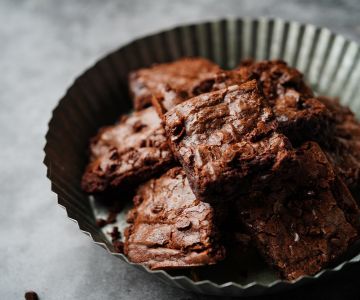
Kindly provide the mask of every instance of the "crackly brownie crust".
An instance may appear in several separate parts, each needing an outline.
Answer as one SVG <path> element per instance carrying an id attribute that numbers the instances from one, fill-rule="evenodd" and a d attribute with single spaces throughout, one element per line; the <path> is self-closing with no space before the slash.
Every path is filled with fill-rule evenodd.
<path id="1" fill-rule="evenodd" d="M 232 86 L 228 88 L 198 96 L 176 106 L 164 116 L 165 129 L 174 153 L 182 165 L 185 171 L 194 192 L 199 198 L 210 202 L 222 199 L 230 199 L 241 191 L 245 192 L 247 188 L 247 180 L 253 175 L 260 174 L 259 179 L 265 179 L 277 168 L 284 165 L 286 161 L 291 159 L 291 146 L 286 137 L 274 131 L 277 125 L 271 110 L 259 92 L 255 81 L 250 81 L 239 86 Z"/>
<path id="2" fill-rule="evenodd" d="M 296 90 L 305 98 L 309 98 L 313 96 L 313 92 L 306 84 L 302 74 L 297 69 L 289 67 L 286 62 L 279 60 L 272 60 L 268 61 L 248 61 L 244 64 L 239 66 L 238 71 L 244 79 L 255 79 L 260 81 L 264 94 L 269 100 L 270 104 L 274 105 L 277 98 L 282 95 L 285 94 L 288 89 Z"/>
<path id="3" fill-rule="evenodd" d="M 161 122 L 154 108 L 150 107 L 141 111 L 130 114 L 121 118 L 118 124 L 100 129 L 98 135 L 92 139 L 90 147 L 91 156 L 91 160 L 84 173 L 82 180 L 82 187 L 85 192 L 100 192 L 110 188 L 118 187 L 127 185 L 134 186 L 141 182 L 148 180 L 154 175 L 167 170 L 173 164 L 173 157 L 167 142 Z"/>
<path id="4" fill-rule="evenodd" d="M 235 84 L 239 84 L 254 79 L 258 81 L 264 95 L 273 110 L 279 125 L 279 130 L 283 133 L 294 143 L 298 144 L 310 139 L 317 139 L 326 134 L 328 124 L 330 115 L 325 105 L 314 97 L 311 89 L 306 84 L 301 73 L 297 70 L 288 66 L 284 61 L 277 60 L 271 61 L 262 61 L 258 62 L 252 61 L 246 61 L 237 69 L 229 71 L 220 71 L 206 81 L 213 84 L 211 90 L 215 91 L 229 86 Z"/>
<path id="5" fill-rule="evenodd" d="M 199 201 L 192 192 L 184 172 L 180 167 L 175 167 L 157 179 L 153 179 L 138 188 L 134 201 L 135 207 L 128 213 L 128 220 L 131 224 L 125 232 L 125 246 L 124 250 L 130 261 L 143 264 L 152 269 L 171 269 L 200 266 L 213 264 L 225 257 L 224 248 L 219 243 L 219 234 L 215 222 L 214 209 L 207 203 Z"/>
<path id="6" fill-rule="evenodd" d="M 360 214 L 357 205 L 344 184 L 338 184 L 342 180 L 337 178 L 325 155 L 317 144 L 309 142 L 303 145 L 296 153 L 299 167 L 291 176 L 285 176 L 285 180 L 277 178 L 276 183 L 261 191 L 253 191 L 247 197 L 237 202 L 240 216 L 256 244 L 259 251 L 271 266 L 278 270 L 282 277 L 289 280 L 293 280 L 303 275 L 314 275 L 345 252 L 358 236 L 357 229 Z"/>
<path id="7" fill-rule="evenodd" d="M 159 111 L 166 110 L 185 100 L 201 93 L 209 90 L 209 83 L 204 79 L 209 77 L 211 74 L 220 70 L 219 66 L 204 58 L 183 58 L 170 63 L 158 64 L 151 67 L 134 71 L 130 74 L 129 79 L 130 92 L 133 100 L 135 110 L 139 110 L 150 105 L 154 96 L 157 99 L 156 106 Z"/>
<path id="8" fill-rule="evenodd" d="M 284 61 L 278 60 L 272 60 L 274 61 L 248 62 L 243 66 L 239 66 L 239 71 L 244 78 L 259 80 L 264 94 L 272 107 L 277 120 L 279 124 L 279 129 L 294 143 L 298 144 L 307 140 L 316 139 L 326 133 L 329 119 L 329 113 L 325 106 L 313 96 L 313 92 L 305 83 L 303 76 L 297 69 L 289 67 Z"/>
<path id="9" fill-rule="evenodd" d="M 322 96 L 317 98 L 326 105 L 332 115 L 332 123 L 333 127 L 331 132 L 323 144 L 325 150 L 330 160 L 334 165 L 338 173 L 353 193 L 354 197 L 359 201 L 360 201 L 359 191 L 360 193 L 360 124 L 349 108 L 342 106 L 338 100 Z"/>

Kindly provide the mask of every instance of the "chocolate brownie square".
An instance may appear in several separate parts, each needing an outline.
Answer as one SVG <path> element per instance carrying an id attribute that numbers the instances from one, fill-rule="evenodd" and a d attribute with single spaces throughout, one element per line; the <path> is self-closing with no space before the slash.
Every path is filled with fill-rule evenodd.
<path id="1" fill-rule="evenodd" d="M 134 186 L 141 182 L 148 180 L 154 175 L 166 171 L 172 164 L 173 160 L 173 156 L 167 142 L 163 128 L 160 119 L 153 107 L 150 107 L 138 112 L 134 112 L 127 116 L 123 116 L 116 125 L 107 127 L 100 129 L 99 133 L 92 140 L 90 146 L 91 157 L 90 162 L 85 171 L 82 180 L 82 186 L 83 190 L 90 193 L 97 192 L 101 192 L 109 188 L 128 186 Z"/>
<path id="2" fill-rule="evenodd" d="M 157 100 L 157 108 L 160 111 L 169 109 L 178 103 L 201 93 L 209 90 L 209 85 L 205 79 L 211 74 L 220 70 L 219 66 L 204 58 L 183 58 L 170 63 L 158 64 L 151 67 L 134 71 L 130 74 L 129 79 L 130 92 L 133 100 L 135 110 L 139 110 L 150 105 L 154 96 Z"/>
<path id="3" fill-rule="evenodd" d="M 279 130 L 283 133 L 294 143 L 299 144 L 310 139 L 316 139 L 326 134 L 330 114 L 325 105 L 320 101 L 313 97 L 312 91 L 306 84 L 301 73 L 297 70 L 288 66 L 285 62 L 277 60 L 271 61 L 262 61 L 258 62 L 252 61 L 246 61 L 236 70 L 218 72 L 210 78 L 205 79 L 208 85 L 212 83 L 211 91 L 218 90 L 234 84 L 240 84 L 249 80 L 256 79 L 259 83 L 260 87 L 273 110 L 279 125 Z"/>
<path id="4" fill-rule="evenodd" d="M 273 108 L 277 120 L 279 124 L 279 129 L 294 143 L 299 144 L 307 140 L 312 139 L 316 140 L 326 133 L 330 115 L 324 104 L 314 98 L 312 91 L 305 83 L 303 76 L 297 69 L 289 67 L 284 61 L 278 60 L 266 61 L 252 63 L 248 62 L 243 66 L 239 66 L 239 71 L 245 79 L 255 79 L 259 81 L 265 96 Z"/>
<path id="5" fill-rule="evenodd" d="M 335 174 L 332 167 L 318 144 L 311 142 L 303 144 L 296 152 L 299 168 L 290 170 L 286 176 L 278 176 L 273 183 L 262 190 L 253 190 L 246 197 L 237 201 L 239 216 L 251 235 L 260 253 L 265 257 L 266 261 L 280 273 L 283 278 L 293 280 L 303 275 L 314 275 L 333 261 L 339 258 L 358 237 L 358 227 L 360 214 L 359 209 L 347 188 Z"/>
<path id="6" fill-rule="evenodd" d="M 328 136 L 327 140 L 323 144 L 329 159 L 334 165 L 339 175 L 345 182 L 352 192 L 355 198 L 360 202 L 360 124 L 349 108 L 342 106 L 338 100 L 322 96 L 317 98 L 326 105 L 332 115 L 332 130 Z"/>
<path id="7" fill-rule="evenodd" d="M 219 243 L 219 234 L 216 224 L 215 210 L 207 203 L 202 202 L 196 198 L 181 167 L 175 167 L 157 179 L 152 179 L 138 188 L 134 201 L 135 207 L 128 213 L 128 222 L 132 224 L 125 230 L 125 243 L 124 252 L 130 261 L 143 264 L 152 269 L 171 269 L 209 265 L 214 264 L 224 258 L 225 254 L 224 249 Z"/>
<path id="8" fill-rule="evenodd" d="M 239 85 L 233 86 L 217 91 L 200 95 L 184 102 L 176 106 L 164 115 L 165 129 L 174 153 L 182 165 L 194 192 L 199 199 L 210 202 L 231 199 L 240 192 L 246 192 L 251 177 L 256 176 L 261 180 L 265 180 L 280 167 L 291 161 L 291 145 L 286 137 L 275 132 L 277 124 L 271 109 L 259 91 L 255 80 Z"/>

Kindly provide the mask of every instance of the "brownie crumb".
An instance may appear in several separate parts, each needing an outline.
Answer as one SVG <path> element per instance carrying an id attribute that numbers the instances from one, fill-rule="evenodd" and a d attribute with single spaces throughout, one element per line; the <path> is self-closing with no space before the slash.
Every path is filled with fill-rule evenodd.
<path id="1" fill-rule="evenodd" d="M 119 231 L 117 226 L 114 226 L 111 232 L 108 232 L 112 238 L 112 240 L 113 242 L 120 239 L 121 238 L 121 234 L 120 231 Z"/>
<path id="2" fill-rule="evenodd" d="M 114 252 L 119 253 L 123 253 L 124 251 L 124 243 L 122 241 L 118 240 L 117 240 L 113 242 L 114 250 Z"/>
<path id="3" fill-rule="evenodd" d="M 29 291 L 25 293 L 25 299 L 28 300 L 38 300 L 39 298 L 36 292 L 32 291 Z"/>
<path id="4" fill-rule="evenodd" d="M 104 219 L 100 218 L 96 220 L 96 225 L 100 228 L 105 227 L 103 226 L 107 225 L 107 221 Z"/>

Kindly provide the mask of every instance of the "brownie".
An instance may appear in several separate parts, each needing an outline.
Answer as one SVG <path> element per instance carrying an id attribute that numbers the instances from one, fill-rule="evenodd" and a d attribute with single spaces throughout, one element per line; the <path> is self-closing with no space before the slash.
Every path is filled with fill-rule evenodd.
<path id="1" fill-rule="evenodd" d="M 293 280 L 303 275 L 314 275 L 333 261 L 339 258 L 358 237 L 358 225 L 360 214 L 359 209 L 347 188 L 335 174 L 331 165 L 317 143 L 307 142 L 296 151 L 296 158 L 299 168 L 288 171 L 286 176 L 279 176 L 274 179 L 274 184 L 268 185 L 262 190 L 253 190 L 246 197 L 237 201 L 239 216 L 247 228 L 259 251 L 265 258 L 267 262 L 277 270 L 284 279 Z"/>
<path id="2" fill-rule="evenodd" d="M 208 82 L 204 79 L 209 77 L 209 75 L 220 70 L 219 66 L 208 60 L 203 58 L 183 58 L 170 63 L 157 64 L 149 68 L 145 68 L 132 72 L 129 77 L 129 83 L 130 91 L 133 101 L 135 110 L 139 110 L 150 105 L 153 97 L 158 98 L 157 107 L 161 111 L 163 109 L 167 110 L 176 104 L 203 92 L 208 91 L 210 87 Z"/>
<path id="3" fill-rule="evenodd" d="M 181 167 L 174 167 L 157 179 L 152 179 L 138 188 L 134 201 L 135 207 L 128 213 L 128 222 L 132 224 L 125 230 L 125 244 L 124 251 L 131 262 L 144 264 L 151 269 L 172 269 L 215 264 L 224 258 L 225 254 L 224 249 L 219 243 L 219 234 L 216 224 L 215 210 L 208 204 L 197 199 L 190 188 L 188 181 Z"/>
<path id="4" fill-rule="evenodd" d="M 250 79 L 255 79 L 260 81 L 264 94 L 269 100 L 271 104 L 275 104 L 277 98 L 285 94 L 289 89 L 294 90 L 301 94 L 305 98 L 309 98 L 313 96 L 313 92 L 306 84 L 303 77 L 303 74 L 296 69 L 288 66 L 287 63 L 281 60 L 270 60 L 266 61 L 246 61 L 246 63 L 239 66 L 237 70 L 238 70 L 243 78 Z"/>
<path id="5" fill-rule="evenodd" d="M 138 112 L 134 112 L 127 116 L 123 116 L 116 125 L 107 127 L 101 129 L 95 138 L 92 139 L 90 146 L 91 157 L 82 179 L 82 187 L 84 191 L 93 193 L 103 191 L 110 188 L 126 186 L 134 186 L 141 182 L 148 180 L 154 175 L 167 170 L 171 165 L 173 161 L 173 156 L 166 140 L 165 133 L 158 116 L 153 107 L 150 107 Z"/>
<path id="6" fill-rule="evenodd" d="M 245 192 L 248 188 L 248 183 L 253 181 L 252 177 L 258 177 L 260 182 L 275 173 L 277 169 L 287 165 L 292 159 L 291 145 L 286 137 L 275 131 L 277 125 L 271 109 L 259 91 L 255 80 L 240 85 L 236 85 L 217 91 L 203 94 L 188 100 L 176 106 L 164 115 L 165 129 L 173 151 L 183 167 L 193 190 L 197 197 L 203 201 L 214 202 L 233 199 L 240 192 Z"/>
<path id="7" fill-rule="evenodd" d="M 326 132 L 329 119 L 329 112 L 323 104 L 313 96 L 312 90 L 306 84 L 302 74 L 297 69 L 289 67 L 284 61 L 278 60 L 266 61 L 250 63 L 249 62 L 239 68 L 239 72 L 247 79 L 255 79 L 259 80 L 265 96 L 273 108 L 277 120 L 279 124 L 279 129 L 294 143 L 298 144 L 310 139 L 320 139 Z"/>
<path id="8" fill-rule="evenodd" d="M 330 116 L 329 112 L 324 104 L 313 96 L 312 90 L 306 84 L 301 73 L 297 70 L 288 66 L 285 62 L 278 60 L 254 62 L 256 61 L 247 60 L 237 69 L 229 71 L 222 71 L 217 73 L 210 78 L 206 78 L 207 84 L 212 83 L 211 90 L 215 91 L 229 86 L 235 84 L 239 84 L 253 79 L 257 80 L 265 96 L 273 110 L 279 125 L 279 130 L 286 135 L 293 143 L 298 144 L 310 139 L 317 139 L 326 134 L 328 124 Z"/>
<path id="9" fill-rule="evenodd" d="M 317 98 L 325 104 L 332 114 L 332 120 L 333 126 L 331 134 L 329 134 L 327 139 L 324 144 L 324 148 L 330 161 L 334 164 L 339 175 L 345 182 L 352 192 L 355 198 L 360 202 L 360 124 L 349 108 L 342 106 L 338 100 L 322 96 Z"/>

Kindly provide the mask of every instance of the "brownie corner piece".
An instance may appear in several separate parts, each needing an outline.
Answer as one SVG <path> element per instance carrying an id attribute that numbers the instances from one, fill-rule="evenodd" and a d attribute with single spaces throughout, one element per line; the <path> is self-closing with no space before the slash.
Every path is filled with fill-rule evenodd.
<path id="1" fill-rule="evenodd" d="M 157 179 L 152 179 L 138 188 L 134 201 L 135 207 L 128 213 L 128 221 L 130 225 L 125 233 L 125 253 L 130 261 L 143 264 L 152 269 L 173 269 L 214 264 L 225 257 L 224 247 L 219 244 L 219 233 L 215 220 L 215 211 L 209 204 L 199 201 L 192 192 L 184 172 L 179 166 L 171 169 Z"/>
<path id="2" fill-rule="evenodd" d="M 83 190 L 90 193 L 101 192 L 110 188 L 124 187 L 125 185 L 134 186 L 149 179 L 154 175 L 165 171 L 173 164 L 173 157 L 165 135 L 160 119 L 152 106 L 141 111 L 131 113 L 130 115 L 122 117 L 117 124 L 100 129 L 96 137 L 93 138 L 90 145 L 90 150 L 91 154 L 90 161 L 84 172 L 81 183 Z"/>
<path id="3" fill-rule="evenodd" d="M 314 96 L 312 90 L 306 83 L 301 72 L 280 60 L 271 60 L 269 61 L 249 62 L 237 69 L 241 78 L 254 79 L 258 80 L 265 96 L 274 110 L 279 126 L 279 130 L 283 133 L 294 143 L 298 145 L 308 140 L 317 140 L 327 135 L 330 119 L 330 113 L 326 106 Z"/>
<path id="4" fill-rule="evenodd" d="M 270 265 L 280 273 L 282 277 L 288 280 L 294 280 L 303 275 L 314 275 L 335 260 L 341 257 L 358 237 L 358 228 L 359 210 L 355 202 L 352 198 L 345 185 L 339 185 L 332 167 L 318 144 L 311 142 L 302 145 L 296 152 L 296 158 L 299 162 L 299 168 L 293 171 L 292 176 L 283 178 L 280 184 L 271 185 L 269 190 L 252 193 L 249 197 L 239 200 L 237 204 L 241 218 L 248 229 L 259 251 Z"/>
<path id="5" fill-rule="evenodd" d="M 241 190 L 245 190 L 250 177 L 273 169 L 291 157 L 291 145 L 285 136 L 276 133 L 276 122 L 271 109 L 259 90 L 256 81 L 252 80 L 240 85 L 234 85 L 227 88 L 197 96 L 178 105 L 164 115 L 165 129 L 173 151 L 185 170 L 190 183 L 197 197 L 210 202 L 219 198 L 231 197 Z"/>
<path id="6" fill-rule="evenodd" d="M 156 64 L 149 68 L 145 68 L 133 71 L 129 76 L 129 81 L 130 93 L 133 100 L 135 110 L 139 110 L 150 105 L 156 100 L 156 107 L 159 112 L 170 109 L 173 106 L 199 93 L 207 91 L 208 88 L 206 79 L 212 74 L 219 71 L 220 67 L 214 63 L 206 59 L 198 57 L 185 57 L 169 63 Z"/>

